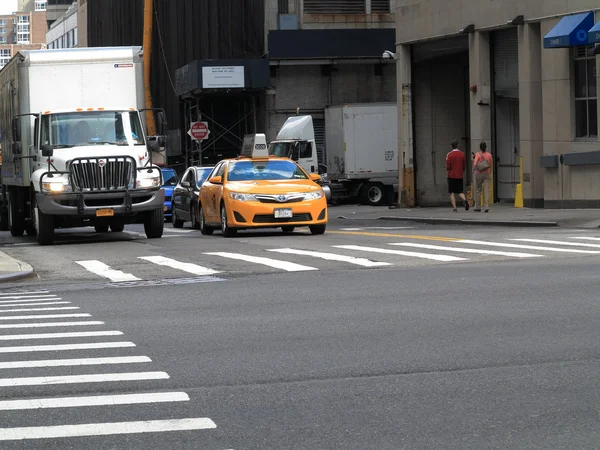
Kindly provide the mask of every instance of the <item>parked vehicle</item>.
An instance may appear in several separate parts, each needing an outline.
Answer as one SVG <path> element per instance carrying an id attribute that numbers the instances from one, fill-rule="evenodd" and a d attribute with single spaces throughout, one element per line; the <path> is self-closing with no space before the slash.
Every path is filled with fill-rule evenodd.
<path id="1" fill-rule="evenodd" d="M 172 217 L 172 197 L 175 186 L 178 184 L 178 178 L 177 174 L 174 169 L 166 167 L 161 167 L 161 171 L 163 176 L 163 184 L 162 189 L 165 193 L 164 210 L 164 216 L 167 221 L 171 221 Z"/>
<path id="2" fill-rule="evenodd" d="M 190 221 L 192 228 L 199 228 L 199 212 L 198 205 L 200 188 L 215 166 L 194 166 L 188 168 L 183 175 L 181 179 L 174 189 L 172 203 L 173 207 L 172 214 L 172 219 L 173 227 L 181 229 L 186 221 Z"/>
<path id="3" fill-rule="evenodd" d="M 40 245 L 53 244 L 55 228 L 94 226 L 97 231 L 122 231 L 126 223 L 143 223 L 147 238 L 161 238 L 164 225 L 164 195 L 160 168 L 152 163 L 152 155 L 163 151 L 165 122 L 162 109 L 158 115 L 156 136 L 145 137 L 144 96 L 143 55 L 141 47 L 109 47 L 19 51 L 0 72 L 0 134 L 3 139 L 2 183 L 8 195 L 8 212 L 9 226 L 12 236 L 36 235 Z"/>

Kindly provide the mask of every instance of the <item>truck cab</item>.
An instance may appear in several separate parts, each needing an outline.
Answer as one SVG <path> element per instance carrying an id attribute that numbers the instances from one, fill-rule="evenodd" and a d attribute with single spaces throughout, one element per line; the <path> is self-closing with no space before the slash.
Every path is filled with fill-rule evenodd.
<path id="1" fill-rule="evenodd" d="M 305 170 L 310 173 L 319 173 L 323 175 L 325 166 L 319 166 L 317 156 L 316 144 L 314 134 L 312 116 L 296 116 L 288 118 L 278 134 L 276 140 L 272 141 L 269 146 L 269 155 L 279 157 L 287 157 L 297 162 Z"/>

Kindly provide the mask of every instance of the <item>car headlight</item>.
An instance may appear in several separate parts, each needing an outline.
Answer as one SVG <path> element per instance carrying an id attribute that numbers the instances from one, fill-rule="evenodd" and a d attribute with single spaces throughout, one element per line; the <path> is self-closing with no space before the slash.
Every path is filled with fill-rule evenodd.
<path id="1" fill-rule="evenodd" d="M 161 182 L 160 175 L 156 177 L 139 179 L 137 182 L 137 187 L 142 188 L 146 188 L 161 187 Z"/>
<path id="2" fill-rule="evenodd" d="M 232 199 L 244 202 L 249 201 L 257 201 L 257 199 L 254 194 L 234 193 L 230 193 L 230 196 Z"/>
<path id="3" fill-rule="evenodd" d="M 310 192 L 305 194 L 305 200 L 314 200 L 319 199 L 324 197 L 324 191 L 322 190 L 317 190 L 319 191 Z"/>

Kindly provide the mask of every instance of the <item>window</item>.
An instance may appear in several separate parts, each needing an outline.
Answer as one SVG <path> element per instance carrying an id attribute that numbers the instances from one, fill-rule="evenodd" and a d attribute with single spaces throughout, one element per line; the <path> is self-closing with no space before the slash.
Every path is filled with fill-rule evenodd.
<path id="1" fill-rule="evenodd" d="M 0 49 L 0 68 L 4 67 L 10 60 L 11 56 L 11 54 L 10 49 Z"/>
<path id="2" fill-rule="evenodd" d="M 0 24 L 0 35 L 5 35 L 7 30 L 5 26 L 1 26 Z"/>
<path id="3" fill-rule="evenodd" d="M 371 12 L 374 13 L 390 13 L 390 0 L 371 0 Z"/>
<path id="4" fill-rule="evenodd" d="M 346 0 L 342 1 L 336 0 L 304 0 L 304 14 L 366 14 L 366 0 Z"/>
<path id="5" fill-rule="evenodd" d="M 229 163 L 229 168 L 227 176 L 228 181 L 248 181 L 271 180 L 280 180 L 307 179 L 306 175 L 295 162 L 280 160 L 268 160 L 266 161 L 237 161 Z"/>
<path id="6" fill-rule="evenodd" d="M 18 17 L 18 23 L 21 24 L 29 24 L 29 16 L 27 15 L 21 15 L 19 16 Z"/>
<path id="7" fill-rule="evenodd" d="M 7 37 L 5 36 L 0 35 L 0 44 L 7 44 L 8 42 Z"/>
<path id="8" fill-rule="evenodd" d="M 6 19 L 0 19 L 0 27 L 2 27 L 6 26 Z"/>
<path id="9" fill-rule="evenodd" d="M 35 10 L 38 11 L 45 11 L 47 8 L 47 1 L 45 0 L 35 0 Z"/>
<path id="10" fill-rule="evenodd" d="M 576 47 L 575 54 L 574 68 L 575 82 L 575 134 L 576 138 L 588 138 L 597 137 L 598 133 L 597 100 L 596 73 L 596 59 L 593 50 L 594 46 Z"/>

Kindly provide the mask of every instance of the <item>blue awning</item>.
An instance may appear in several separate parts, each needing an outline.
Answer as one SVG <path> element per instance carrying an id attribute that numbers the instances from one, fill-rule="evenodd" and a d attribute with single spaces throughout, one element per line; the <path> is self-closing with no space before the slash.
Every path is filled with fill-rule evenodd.
<path id="1" fill-rule="evenodd" d="M 563 17 L 558 23 L 544 38 L 544 48 L 563 48 L 584 45 L 588 45 L 588 32 L 594 25 L 594 12 L 587 12 Z"/>
<path id="2" fill-rule="evenodd" d="M 590 44 L 594 44 L 600 42 L 600 22 L 597 22 L 588 32 L 588 43 Z"/>

